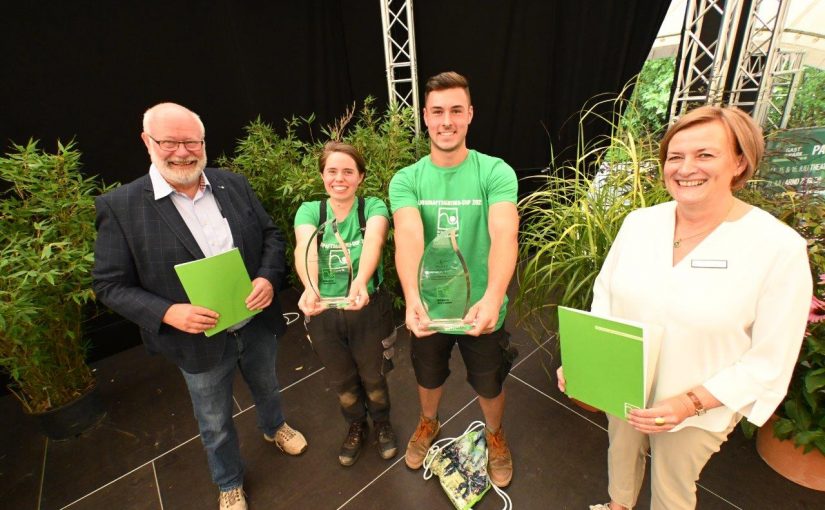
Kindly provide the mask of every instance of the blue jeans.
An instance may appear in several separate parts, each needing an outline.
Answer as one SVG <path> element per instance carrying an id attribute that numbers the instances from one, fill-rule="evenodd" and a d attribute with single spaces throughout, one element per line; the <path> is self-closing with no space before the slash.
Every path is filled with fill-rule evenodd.
<path id="1" fill-rule="evenodd" d="M 265 434 L 272 436 L 284 422 L 276 373 L 277 338 L 259 321 L 254 321 L 234 333 L 228 333 L 225 352 L 221 361 L 213 368 L 206 372 L 194 374 L 181 370 L 189 390 L 202 441 L 206 451 L 212 479 L 222 492 L 242 485 L 244 469 L 240 454 L 239 442 L 233 420 L 233 396 L 232 385 L 236 366 L 240 368 L 243 377 L 250 389 L 256 406 L 258 426 Z"/>

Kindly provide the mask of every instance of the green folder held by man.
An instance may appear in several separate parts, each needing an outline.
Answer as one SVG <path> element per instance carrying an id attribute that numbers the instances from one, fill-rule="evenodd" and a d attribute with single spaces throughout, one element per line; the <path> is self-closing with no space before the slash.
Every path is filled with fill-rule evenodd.
<path id="1" fill-rule="evenodd" d="M 630 409 L 647 407 L 651 389 L 662 336 L 661 327 L 633 322 L 560 306 L 558 310 L 562 365 L 566 382 L 566 395 L 625 420 Z"/>
<path id="2" fill-rule="evenodd" d="M 175 270 L 192 305 L 203 306 L 220 314 L 216 326 L 203 332 L 208 338 L 260 312 L 260 310 L 251 311 L 247 309 L 245 301 L 253 289 L 252 284 L 237 247 L 226 252 L 190 262 L 175 265 Z"/>

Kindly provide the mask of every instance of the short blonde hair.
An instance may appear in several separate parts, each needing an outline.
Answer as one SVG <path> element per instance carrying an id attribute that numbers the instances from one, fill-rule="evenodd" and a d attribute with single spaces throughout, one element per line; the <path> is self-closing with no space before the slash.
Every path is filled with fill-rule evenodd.
<path id="1" fill-rule="evenodd" d="M 725 126 L 733 142 L 735 154 L 744 156 L 747 163 L 746 169 L 732 180 L 731 189 L 735 191 L 741 189 L 754 174 L 764 153 L 765 143 L 761 127 L 747 113 L 736 107 L 702 106 L 691 111 L 680 118 L 669 128 L 660 144 L 659 153 L 660 163 L 664 166 L 666 160 L 669 144 L 674 135 L 687 128 L 708 122 L 719 121 Z"/>

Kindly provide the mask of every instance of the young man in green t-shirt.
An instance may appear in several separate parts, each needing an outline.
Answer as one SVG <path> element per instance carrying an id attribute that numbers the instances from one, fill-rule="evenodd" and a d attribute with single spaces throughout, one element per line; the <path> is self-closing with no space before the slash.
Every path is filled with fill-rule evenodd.
<path id="1" fill-rule="evenodd" d="M 466 145 L 467 130 L 473 116 L 467 79 L 455 72 L 445 72 L 431 78 L 426 82 L 423 114 L 431 142 L 430 155 L 399 171 L 390 183 L 390 200 L 395 224 L 396 264 L 406 301 L 406 325 L 412 334 L 411 353 L 418 386 L 421 411 L 418 427 L 408 443 L 405 460 L 408 467 L 418 469 L 440 428 L 437 416 L 444 383 L 449 374 L 448 360 L 454 344 L 458 343 L 468 374 L 468 380 L 477 393 L 487 427 L 488 472 L 493 483 L 500 487 L 508 486 L 512 477 L 512 458 L 501 427 L 504 404 L 503 382 L 515 355 L 503 326 L 507 302 L 506 290 L 514 271 L 517 257 L 517 181 L 514 170 L 503 161 L 468 149 Z M 456 229 L 459 249 L 469 264 L 471 306 L 465 318 L 470 330 L 436 333 L 428 328 L 429 318 L 419 296 L 417 270 L 425 247 L 439 231 Z"/>

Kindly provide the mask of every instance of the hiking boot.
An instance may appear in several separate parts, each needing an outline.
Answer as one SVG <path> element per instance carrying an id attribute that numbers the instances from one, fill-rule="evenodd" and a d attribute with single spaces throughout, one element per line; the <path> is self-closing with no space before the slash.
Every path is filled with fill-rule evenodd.
<path id="1" fill-rule="evenodd" d="M 387 419 L 386 421 L 378 421 L 374 422 L 374 426 L 378 442 L 378 447 L 380 458 L 387 460 L 393 458 L 397 452 L 397 440 L 391 425 Z"/>
<path id="2" fill-rule="evenodd" d="M 219 497 L 219 510 L 247 510 L 247 505 L 242 487 L 238 487 L 225 491 L 221 491 Z"/>
<path id="3" fill-rule="evenodd" d="M 407 446 L 405 457 L 405 463 L 411 469 L 419 469 L 423 463 L 429 448 L 437 436 L 440 430 L 440 424 L 437 419 L 432 419 L 425 417 L 422 413 L 417 427 L 410 439 Z"/>
<path id="4" fill-rule="evenodd" d="M 366 422 L 362 421 L 357 421 L 350 424 L 348 434 L 341 447 L 338 459 L 341 466 L 350 466 L 355 463 L 359 456 L 363 445 L 366 441 L 368 436 L 368 428 Z"/>
<path id="5" fill-rule="evenodd" d="M 285 421 L 272 437 L 264 433 L 265 440 L 275 444 L 279 449 L 288 454 L 294 456 L 299 455 L 305 451 L 308 445 L 304 436 L 299 432 L 290 427 Z"/>
<path id="6" fill-rule="evenodd" d="M 488 449 L 488 458 L 487 471 L 491 481 L 495 485 L 500 488 L 508 486 L 511 481 L 513 473 L 513 466 L 512 457 L 503 432 L 503 428 L 501 426 L 496 433 L 491 433 L 489 429 L 485 429 L 486 440 Z"/>

